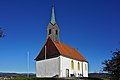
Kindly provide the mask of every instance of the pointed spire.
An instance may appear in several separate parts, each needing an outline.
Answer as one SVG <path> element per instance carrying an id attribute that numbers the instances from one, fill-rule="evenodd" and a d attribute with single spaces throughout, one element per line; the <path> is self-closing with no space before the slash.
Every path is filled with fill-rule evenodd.
<path id="1" fill-rule="evenodd" d="M 55 18 L 54 8 L 54 4 L 52 7 L 52 11 L 51 22 L 53 25 L 56 23 Z"/>

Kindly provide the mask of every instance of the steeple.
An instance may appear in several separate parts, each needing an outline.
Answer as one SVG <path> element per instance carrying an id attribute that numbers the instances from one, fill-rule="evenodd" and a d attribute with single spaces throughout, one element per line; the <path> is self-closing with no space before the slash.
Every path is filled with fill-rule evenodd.
<path id="1" fill-rule="evenodd" d="M 48 23 L 47 32 L 47 38 L 50 37 L 52 37 L 50 38 L 56 42 L 60 42 L 59 37 L 59 33 L 60 31 L 58 26 L 55 20 L 55 15 L 54 6 L 52 6 L 52 11 L 51 20 L 49 24 Z"/>
<path id="2" fill-rule="evenodd" d="M 51 22 L 53 25 L 56 23 L 55 18 L 54 8 L 54 4 L 52 7 L 52 11 Z"/>

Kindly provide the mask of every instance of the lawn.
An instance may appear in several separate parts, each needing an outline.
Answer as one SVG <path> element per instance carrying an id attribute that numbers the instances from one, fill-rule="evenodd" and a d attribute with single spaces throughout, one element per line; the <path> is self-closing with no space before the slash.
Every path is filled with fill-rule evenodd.
<path id="1" fill-rule="evenodd" d="M 12 80 L 80 80 L 78 79 L 83 80 L 104 80 L 106 79 L 94 78 L 16 78 L 14 79 L 9 79 Z"/>

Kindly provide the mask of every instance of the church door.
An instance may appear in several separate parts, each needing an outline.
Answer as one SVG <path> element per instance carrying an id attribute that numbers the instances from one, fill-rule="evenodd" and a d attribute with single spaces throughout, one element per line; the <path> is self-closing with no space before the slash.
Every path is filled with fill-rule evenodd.
<path id="1" fill-rule="evenodd" d="M 69 69 L 66 69 L 66 77 L 69 77 Z"/>

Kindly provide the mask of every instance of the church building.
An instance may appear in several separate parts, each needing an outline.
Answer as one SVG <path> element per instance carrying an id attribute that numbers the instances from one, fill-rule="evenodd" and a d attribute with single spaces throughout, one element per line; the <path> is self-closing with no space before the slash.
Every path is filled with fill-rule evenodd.
<path id="1" fill-rule="evenodd" d="M 48 24 L 47 31 L 47 39 L 37 57 L 35 58 L 36 62 L 36 77 L 88 77 L 88 61 L 83 57 L 79 51 L 61 42 L 59 36 L 60 30 L 57 24 L 55 19 L 54 6 L 52 8 L 52 14 L 50 23 Z"/>

